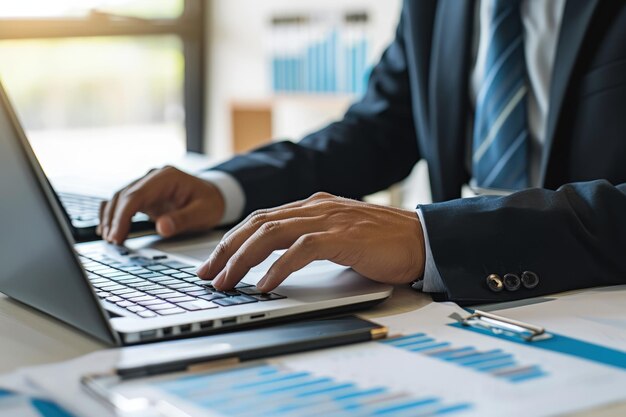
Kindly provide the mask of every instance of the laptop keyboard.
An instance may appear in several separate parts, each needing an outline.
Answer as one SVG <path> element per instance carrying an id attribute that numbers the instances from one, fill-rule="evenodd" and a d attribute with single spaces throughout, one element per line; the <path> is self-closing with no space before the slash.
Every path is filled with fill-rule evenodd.
<path id="1" fill-rule="evenodd" d="M 127 261 L 121 262 L 101 252 L 80 254 L 79 257 L 88 273 L 88 278 L 95 289 L 98 297 L 114 304 L 144 318 L 181 314 L 190 311 L 195 311 L 282 299 L 286 297 L 276 293 L 262 293 L 253 285 L 239 283 L 232 291 L 218 291 L 208 281 L 198 278 L 195 273 L 195 267 L 177 261 L 169 260 L 166 255 L 156 256 L 152 259 L 140 256 L 129 256 Z"/>
<path id="2" fill-rule="evenodd" d="M 91 224 L 95 224 L 99 223 L 99 212 L 101 203 L 105 199 L 98 197 L 62 192 L 57 192 L 58 195 L 61 202 L 72 222 L 79 222 L 79 226 L 85 223 Z M 143 213 L 138 213 L 133 216 L 132 221 L 134 222 L 145 221 L 149 220 L 148 216 Z"/>
<path id="3" fill-rule="evenodd" d="M 58 195 L 60 200 L 71 220 L 86 222 L 97 222 L 99 219 L 99 213 L 100 205 L 103 200 L 102 198 L 63 192 L 59 192 Z"/>

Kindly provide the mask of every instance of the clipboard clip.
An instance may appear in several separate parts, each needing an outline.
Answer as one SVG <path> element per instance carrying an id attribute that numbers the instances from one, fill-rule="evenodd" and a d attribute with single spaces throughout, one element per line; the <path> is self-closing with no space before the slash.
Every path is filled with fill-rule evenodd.
<path id="1" fill-rule="evenodd" d="M 457 320 L 463 325 L 485 329 L 497 335 L 501 335 L 520 338 L 527 342 L 534 342 L 551 338 L 552 336 L 542 327 L 503 317 L 493 314 L 477 310 L 474 310 L 474 312 L 465 318 L 455 314 Z"/>

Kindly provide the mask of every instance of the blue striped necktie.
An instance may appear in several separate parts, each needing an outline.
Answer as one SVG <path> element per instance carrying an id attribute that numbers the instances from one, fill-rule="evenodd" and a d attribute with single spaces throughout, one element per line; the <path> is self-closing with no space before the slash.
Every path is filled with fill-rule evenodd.
<path id="1" fill-rule="evenodd" d="M 527 123 L 527 85 L 523 38 L 523 29 L 520 11 L 520 0 L 492 0 L 490 20 L 489 41 L 484 74 L 476 100 L 476 110 L 473 137 L 473 146 L 472 165 L 475 184 L 480 187 L 517 190 L 528 186 L 528 158 L 529 134 Z"/>

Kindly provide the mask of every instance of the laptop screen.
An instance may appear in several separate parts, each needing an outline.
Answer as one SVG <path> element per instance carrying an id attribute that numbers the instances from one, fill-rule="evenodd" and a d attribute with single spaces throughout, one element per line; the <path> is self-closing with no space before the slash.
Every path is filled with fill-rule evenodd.
<path id="1" fill-rule="evenodd" d="M 100 339 L 112 343 L 114 339 L 104 313 L 80 267 L 72 246 L 72 241 L 61 210 L 27 141 L 4 91 L 0 85 L 0 291 L 13 298 L 64 321 Z"/>

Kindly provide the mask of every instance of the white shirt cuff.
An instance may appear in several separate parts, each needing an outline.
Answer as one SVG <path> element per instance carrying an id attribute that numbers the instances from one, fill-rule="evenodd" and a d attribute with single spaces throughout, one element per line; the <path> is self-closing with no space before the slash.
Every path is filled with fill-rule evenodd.
<path id="1" fill-rule="evenodd" d="M 418 208 L 416 211 L 423 230 L 425 247 L 425 267 L 423 279 L 414 283 L 412 287 L 417 290 L 430 293 L 441 292 L 446 292 L 446 289 L 442 279 L 436 267 L 429 241 L 429 239 L 426 225 L 424 221 L 422 210 Z"/>
<path id="2" fill-rule="evenodd" d="M 236 179 L 231 175 L 222 171 L 212 170 L 208 170 L 197 174 L 199 178 L 209 182 L 216 186 L 223 196 L 225 204 L 224 214 L 219 224 L 222 225 L 232 224 L 242 217 L 246 201 L 244 192 L 242 187 Z"/>

